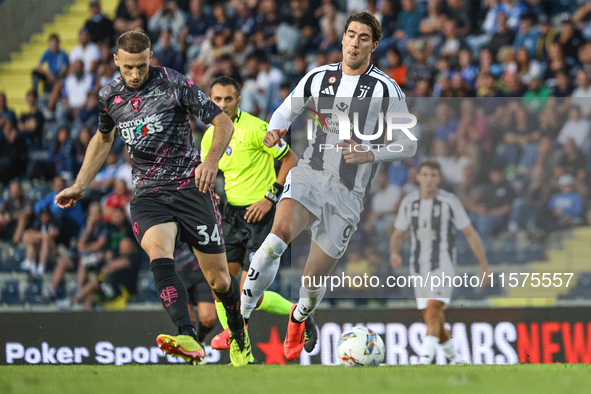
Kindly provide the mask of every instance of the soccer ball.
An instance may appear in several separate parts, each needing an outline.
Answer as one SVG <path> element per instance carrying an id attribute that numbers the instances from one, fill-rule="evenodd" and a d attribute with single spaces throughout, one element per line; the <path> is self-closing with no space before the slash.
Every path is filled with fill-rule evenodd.
<path id="1" fill-rule="evenodd" d="M 383 361 L 385 354 L 385 348 L 384 343 L 380 336 L 371 330 L 361 326 L 356 326 L 342 334 L 338 342 L 337 348 L 337 352 L 342 364 L 347 367 L 368 366 L 377 366 Z"/>

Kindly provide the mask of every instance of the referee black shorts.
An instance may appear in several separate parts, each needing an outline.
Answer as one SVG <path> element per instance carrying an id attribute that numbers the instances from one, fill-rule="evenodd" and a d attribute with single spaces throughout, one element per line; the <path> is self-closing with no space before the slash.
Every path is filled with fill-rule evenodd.
<path id="1" fill-rule="evenodd" d="M 185 286 L 188 294 L 190 305 L 196 305 L 200 302 L 205 302 L 214 303 L 214 299 L 212 291 L 201 269 L 193 270 L 193 264 L 186 264 L 182 269 L 177 271 L 177 273 Z"/>
<path id="2" fill-rule="evenodd" d="M 222 226 L 225 237 L 227 256 L 228 263 L 235 262 L 242 264 L 243 270 L 247 271 L 250 265 L 250 261 L 271 230 L 275 213 L 275 203 L 261 221 L 254 223 L 247 223 L 244 217 L 246 213 L 246 206 L 234 206 L 226 204 L 223 215 Z"/>
<path id="3" fill-rule="evenodd" d="M 219 254 L 225 252 L 224 241 L 221 225 L 221 216 L 215 196 L 213 191 L 202 193 L 196 187 L 192 187 L 179 190 L 164 187 L 151 194 L 145 193 L 133 198 L 131 202 L 131 214 L 133 225 L 133 231 L 137 241 L 141 244 L 142 237 L 149 228 L 162 223 L 175 222 L 179 224 L 179 237 L 181 241 L 186 243 L 201 252 L 208 254 Z"/>

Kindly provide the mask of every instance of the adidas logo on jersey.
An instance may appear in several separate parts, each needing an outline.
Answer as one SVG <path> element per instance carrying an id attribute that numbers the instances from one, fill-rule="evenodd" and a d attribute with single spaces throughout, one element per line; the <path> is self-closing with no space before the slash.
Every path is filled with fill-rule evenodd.
<path id="1" fill-rule="evenodd" d="M 329 95 L 335 95 L 334 89 L 332 85 L 328 86 L 328 87 L 321 91 L 321 93 Z"/>

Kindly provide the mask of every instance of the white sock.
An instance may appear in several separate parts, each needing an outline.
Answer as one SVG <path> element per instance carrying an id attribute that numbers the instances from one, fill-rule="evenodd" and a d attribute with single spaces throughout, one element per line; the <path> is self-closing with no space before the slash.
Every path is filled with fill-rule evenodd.
<path id="1" fill-rule="evenodd" d="M 434 336 L 427 335 L 423 341 L 421 348 L 421 352 L 419 360 L 419 364 L 427 365 L 431 364 L 435 355 L 436 350 L 436 346 L 437 346 L 439 342 L 439 338 Z"/>
<path id="2" fill-rule="evenodd" d="M 318 289 L 314 290 L 310 290 L 303 286 L 300 289 L 300 298 L 298 304 L 294 310 L 293 315 L 294 319 L 302 323 L 316 308 L 322 300 L 326 291 L 326 287 L 322 287 Z"/>
<path id="3" fill-rule="evenodd" d="M 252 260 L 248 274 L 243 286 L 243 291 L 241 297 L 241 311 L 244 318 L 248 319 L 262 294 L 273 282 L 279 269 L 280 257 L 285 251 L 288 245 L 276 235 L 271 233 L 267 237 L 255 254 Z"/>
<path id="4" fill-rule="evenodd" d="M 37 275 L 41 276 L 44 275 L 45 267 L 44 265 L 40 264 L 38 264 L 36 271 Z"/>
<path id="5" fill-rule="evenodd" d="M 450 337 L 445 343 L 441 344 L 441 346 L 447 358 L 453 361 L 456 361 L 461 360 L 463 363 L 463 358 L 459 352 L 457 350 L 453 344 L 452 340 Z"/>

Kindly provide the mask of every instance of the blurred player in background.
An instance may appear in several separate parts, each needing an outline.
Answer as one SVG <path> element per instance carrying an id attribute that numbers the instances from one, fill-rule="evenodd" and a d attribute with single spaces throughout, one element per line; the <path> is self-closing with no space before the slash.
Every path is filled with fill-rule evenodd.
<path id="1" fill-rule="evenodd" d="M 238 83 L 230 77 L 222 76 L 215 79 L 211 84 L 210 97 L 234 122 L 234 133 L 225 154 L 219 162 L 219 167 L 224 173 L 227 202 L 223 211 L 222 224 L 226 245 L 230 273 L 238 278 L 242 269 L 241 284 L 246 280 L 251 258 L 270 232 L 273 222 L 277 200 L 282 191 L 287 174 L 293 165 L 297 162 L 297 158 L 288 145 L 267 147 L 262 143 L 268 127 L 267 123 L 239 109 L 240 95 Z M 275 292 L 265 291 L 260 297 L 256 308 L 287 317 L 293 304 Z M 216 300 L 216 309 L 224 331 L 212 339 L 211 346 L 219 350 L 227 350 L 230 346 L 228 327 L 222 304 Z M 206 131 L 201 143 L 202 157 L 206 158 L 211 148 L 214 125 Z M 315 345 L 317 335 L 313 319 L 308 324 L 310 351 Z M 281 166 L 276 176 L 274 159 L 281 160 Z M 250 272 L 250 277 L 256 280 Z"/>
<path id="2" fill-rule="evenodd" d="M 418 168 L 417 178 L 420 189 L 403 197 L 395 223 L 395 228 L 390 241 L 390 263 L 394 269 L 402 267 L 402 258 L 400 253 L 405 231 L 411 228 L 411 258 L 410 267 L 411 275 L 420 275 L 425 279 L 428 272 L 431 277 L 444 275 L 454 277 L 456 260 L 455 237 L 455 228 L 463 232 L 473 252 L 479 261 L 481 272 L 485 279 L 483 286 L 487 286 L 489 281 L 488 273 L 489 267 L 480 236 L 473 227 L 467 214 L 459 199 L 454 195 L 438 188 L 441 178 L 440 163 L 434 159 L 429 159 L 422 162 Z M 418 308 L 421 312 L 427 328 L 427 333 L 422 345 L 419 364 L 431 364 L 435 356 L 436 346 L 440 344 L 447 358 L 454 364 L 465 364 L 464 359 L 454 346 L 450 334 L 444 327 L 445 317 L 443 307 L 450 302 L 453 288 L 452 284 L 444 281 L 443 285 L 431 289 L 431 283 L 425 283 L 421 286 L 415 286 L 414 290 Z"/>
<path id="3" fill-rule="evenodd" d="M 177 241 L 174 257 L 177 273 L 187 289 L 189 304 L 189 310 L 193 323 L 198 326 L 197 335 L 197 340 L 204 349 L 204 340 L 214 327 L 216 320 L 216 313 L 213 295 L 205 277 L 194 254 L 186 243 Z M 197 307 L 197 316 L 195 316 L 193 307 Z"/>
<path id="4" fill-rule="evenodd" d="M 81 198 L 103 164 L 113 142 L 115 128 L 126 144 L 131 157 L 133 180 L 133 196 L 131 202 L 131 213 L 134 233 L 141 246 L 149 256 L 157 290 L 162 303 L 179 332 L 179 336 L 161 335 L 156 340 L 163 351 L 197 364 L 205 357 L 189 314 L 187 292 L 175 271 L 173 256 L 177 234 L 191 246 L 210 285 L 225 307 L 232 340 L 230 355 L 233 366 L 246 365 L 250 357 L 251 347 L 244 321 L 240 313 L 240 293 L 238 281 L 229 274 L 219 212 L 212 188 L 218 170 L 217 163 L 227 147 L 233 131 L 232 121 L 190 80 L 178 72 L 162 67 L 150 67 L 152 53 L 150 39 L 142 30 L 135 30 L 122 34 L 117 41 L 117 49 L 114 60 L 122 75 L 99 91 L 99 130 L 89 144 L 82 167 L 74 184 L 57 195 L 56 204 L 62 208 L 72 208 Z M 202 162 L 193 140 L 189 120 L 190 113 L 217 127 L 207 160 Z"/>
<path id="5" fill-rule="evenodd" d="M 272 230 L 256 253 L 251 263 L 251 269 L 243 287 L 241 307 L 244 317 L 248 319 L 261 294 L 273 282 L 279 267 L 280 258 L 291 241 L 307 228 L 312 229 L 312 242 L 304 270 L 304 276 L 310 278 L 328 276 L 344 252 L 360 218 L 365 194 L 379 163 L 404 159 L 414 156 L 418 144 L 399 130 L 393 133 L 392 138 L 396 145 L 396 149 L 366 150 L 356 148 L 363 142 L 373 142 L 355 136 L 344 142 L 339 137 L 339 133 L 325 128 L 317 128 L 297 166 L 290 170 L 276 214 Z M 356 105 L 366 123 L 358 125 L 363 135 L 373 135 L 379 122 L 379 117 L 368 116 L 372 100 L 387 108 L 389 113 L 408 113 L 404 95 L 397 83 L 371 64 L 370 59 L 381 37 L 381 28 L 377 19 L 370 13 L 362 12 L 352 15 L 347 21 L 342 38 L 343 62 L 313 68 L 298 84 L 295 89 L 272 116 L 264 142 L 267 147 L 283 146 L 282 136 L 304 107 L 313 99 L 316 105 L 332 103 L 332 109 L 340 111 L 346 104 L 336 99 L 340 97 Z M 321 302 L 326 290 L 324 286 L 317 287 L 311 280 L 301 285 L 299 302 L 292 307 L 284 347 L 284 355 L 289 360 L 296 360 L 304 347 L 304 322 Z M 340 147 L 341 150 L 319 149 L 320 145 Z M 354 102 L 355 98 L 372 98 Z"/>

